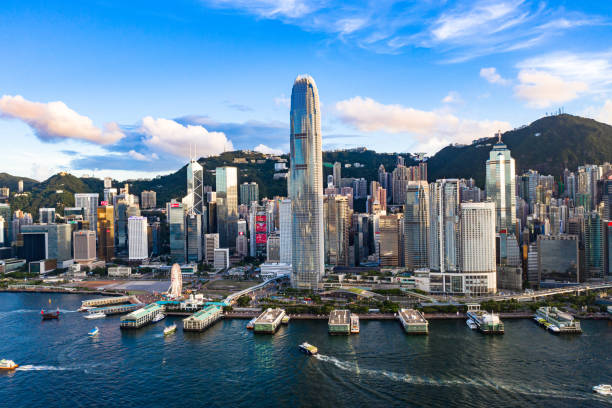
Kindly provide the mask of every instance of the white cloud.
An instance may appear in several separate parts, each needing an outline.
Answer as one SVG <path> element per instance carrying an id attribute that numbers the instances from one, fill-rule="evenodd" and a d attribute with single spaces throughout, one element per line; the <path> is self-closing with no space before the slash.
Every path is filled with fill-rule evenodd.
<path id="1" fill-rule="evenodd" d="M 585 92 L 588 88 L 586 83 L 578 81 L 569 81 L 545 71 L 531 70 L 521 70 L 518 75 L 518 79 L 520 84 L 515 87 L 515 95 L 519 98 L 527 102 L 529 106 L 537 108 L 544 108 L 556 103 L 566 102 L 577 98 L 579 94 Z"/>
<path id="2" fill-rule="evenodd" d="M 489 67 L 485 68 L 481 68 L 480 72 L 480 76 L 486 80 L 490 83 L 495 84 L 505 85 L 509 83 L 510 81 L 501 77 L 501 75 L 497 72 L 495 67 Z"/>
<path id="3" fill-rule="evenodd" d="M 220 7 L 229 7 L 242 9 L 262 17 L 271 18 L 278 17 L 299 18 L 316 10 L 320 7 L 320 1 L 298 0 L 209 0 L 208 3 Z"/>
<path id="4" fill-rule="evenodd" d="M 285 95 L 286 94 L 281 94 L 281 96 L 275 97 L 274 101 L 277 106 L 291 107 L 290 106 L 290 98 Z"/>
<path id="5" fill-rule="evenodd" d="M 413 149 L 433 153 L 450 143 L 469 143 L 474 139 L 491 136 L 498 130 L 506 130 L 510 129 L 509 123 L 500 121 L 481 121 L 461 119 L 451 114 L 437 111 L 425 111 L 399 105 L 384 105 L 370 98 L 357 97 L 337 102 L 335 107 L 340 120 L 364 132 L 375 132 L 380 131 L 393 134 L 406 133 L 414 135 L 414 142 Z"/>
<path id="6" fill-rule="evenodd" d="M 155 118 L 148 116 L 142 119 L 141 131 L 145 134 L 146 138 L 144 143 L 151 148 L 161 150 L 180 157 L 189 158 L 191 154 L 197 153 L 198 156 L 205 156 L 215 155 L 227 150 L 233 150 L 233 146 L 226 136 L 223 132 L 209 132 L 204 126 L 194 125 L 182 125 L 173 120 L 161 118 Z"/>
<path id="7" fill-rule="evenodd" d="M 482 29 L 489 23 L 494 23 L 499 27 L 500 22 L 517 11 L 517 9 L 521 2 L 506 2 L 508 3 L 488 4 L 477 4 L 472 8 L 466 11 L 446 13 L 439 17 L 431 31 L 434 38 L 441 41 L 448 40 L 452 40 L 473 35 L 477 33 L 482 33 Z"/>
<path id="8" fill-rule="evenodd" d="M 283 151 L 279 149 L 275 149 L 270 147 L 263 144 L 258 144 L 253 150 L 264 154 L 268 154 L 279 155 L 283 154 Z"/>
<path id="9" fill-rule="evenodd" d="M 459 93 L 454 91 L 450 91 L 442 100 L 443 103 L 448 104 L 458 103 L 462 102 L 462 100 Z"/>
<path id="10" fill-rule="evenodd" d="M 600 107 L 594 108 L 596 107 L 590 107 L 585 110 L 582 115 L 584 116 L 591 117 L 598 121 L 612 125 L 612 99 L 607 99 L 604 103 L 604 105 Z"/>
<path id="11" fill-rule="evenodd" d="M 153 153 L 149 156 L 146 155 L 141 153 L 134 150 L 130 150 L 128 153 L 129 156 L 136 160 L 141 161 L 145 161 L 149 162 L 150 161 L 159 159 L 159 156 L 155 153 Z"/>
<path id="12" fill-rule="evenodd" d="M 46 103 L 32 102 L 19 95 L 14 96 L 4 95 L 0 100 L 0 115 L 5 117 L 18 119 L 29 125 L 40 139 L 45 140 L 68 139 L 77 139 L 99 144 L 109 144 L 114 143 L 123 138 L 124 134 L 116 123 L 112 122 L 105 124 L 103 129 L 96 127 L 90 118 L 79 114 L 60 101 Z"/>

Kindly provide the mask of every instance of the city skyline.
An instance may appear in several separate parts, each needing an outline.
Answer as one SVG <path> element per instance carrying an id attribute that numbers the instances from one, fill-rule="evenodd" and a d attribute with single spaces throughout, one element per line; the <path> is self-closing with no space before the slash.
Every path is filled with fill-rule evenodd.
<path id="1" fill-rule="evenodd" d="M 610 51 L 601 40 L 609 37 L 610 4 L 547 4 L 531 2 L 457 2 L 411 6 L 389 2 L 373 10 L 341 3 L 262 1 L 245 2 L 211 0 L 170 5 L 152 1 L 145 7 L 115 3 L 68 6 L 60 2 L 42 8 L 38 3 L 4 2 L 6 12 L 0 18 L 8 38 L 0 74 L 6 80 L 0 92 L 0 138 L 17 141 L 5 146 L 8 153 L 2 171 L 40 180 L 60 171 L 108 176 L 120 179 L 169 173 L 184 164 L 193 141 L 202 157 L 231 148 L 288 153 L 288 93 L 285 84 L 299 73 L 311 73 L 326 90 L 322 105 L 323 149 L 364 146 L 380 151 L 433 152 L 450 143 L 463 143 L 528 123 L 558 109 L 612 123 Z M 25 52 L 34 44 L 46 44 L 45 51 Z M 304 44 L 300 53 L 292 49 L 295 42 Z"/>

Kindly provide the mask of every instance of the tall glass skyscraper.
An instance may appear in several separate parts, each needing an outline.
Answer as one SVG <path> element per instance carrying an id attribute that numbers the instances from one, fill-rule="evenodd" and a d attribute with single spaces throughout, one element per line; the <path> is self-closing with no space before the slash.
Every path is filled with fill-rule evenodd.
<path id="1" fill-rule="evenodd" d="M 322 164 L 322 142 L 320 122 L 320 111 L 318 91 L 314 79 L 306 75 L 296 77 L 292 90 L 290 118 L 290 173 L 289 192 L 292 208 L 292 272 L 291 279 L 293 287 L 308 289 L 317 289 L 324 272 L 323 193 Z"/>
<path id="2" fill-rule="evenodd" d="M 516 234 L 516 191 L 515 160 L 510 156 L 510 151 L 507 147 L 501 140 L 501 132 L 498 135 L 498 141 L 494 146 L 490 153 L 490 157 L 486 164 L 486 199 L 495 202 L 496 212 L 496 231 L 505 230 L 510 233 Z"/>
<path id="3" fill-rule="evenodd" d="M 429 219 L 430 215 L 429 194 L 429 186 L 426 181 L 412 181 L 407 184 L 405 211 L 404 212 L 404 262 L 406 267 L 412 270 L 422 268 L 429 267 L 428 249 Z"/>
<path id="4" fill-rule="evenodd" d="M 216 197 L 217 219 L 217 227 L 219 235 L 220 245 L 223 248 L 235 247 L 237 234 L 238 208 L 238 192 L 237 171 L 237 167 L 216 167 Z"/>

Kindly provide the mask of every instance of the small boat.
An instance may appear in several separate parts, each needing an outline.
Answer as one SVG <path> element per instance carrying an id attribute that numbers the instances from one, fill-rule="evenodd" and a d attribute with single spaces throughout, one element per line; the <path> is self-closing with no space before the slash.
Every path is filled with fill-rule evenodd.
<path id="1" fill-rule="evenodd" d="M 299 345 L 299 349 L 303 352 L 309 355 L 314 355 L 318 353 L 318 348 L 306 342 L 303 342 L 303 343 Z"/>
<path id="2" fill-rule="evenodd" d="M 554 333 L 559 333 L 560 331 L 559 327 L 558 327 L 555 325 L 550 324 L 548 327 L 548 331 L 549 330 Z"/>
<path id="3" fill-rule="evenodd" d="M 612 385 L 608 384 L 600 384 L 598 385 L 593 387 L 593 392 L 597 393 L 601 395 L 611 396 L 612 394 Z"/>
<path id="4" fill-rule="evenodd" d="M 359 317 L 355 314 L 351 314 L 350 320 L 351 326 L 350 330 L 351 334 L 358 334 L 360 331 Z"/>
<path id="5" fill-rule="evenodd" d="M 95 328 L 88 332 L 88 336 L 92 337 L 96 336 L 99 332 L 99 330 L 97 326 Z"/>
<path id="6" fill-rule="evenodd" d="M 60 314 L 59 308 L 56 308 L 58 309 L 54 312 L 50 311 L 45 311 L 43 308 L 41 311 L 41 315 L 43 320 L 58 319 Z"/>
<path id="7" fill-rule="evenodd" d="M 15 369 L 20 366 L 14 362 L 15 361 L 5 359 L 1 359 L 3 360 L 0 360 L 0 370 L 13 370 Z"/>
<path id="8" fill-rule="evenodd" d="M 286 315 L 282 318 L 281 323 L 284 324 L 288 324 L 290 320 L 290 317 L 287 315 Z"/>
<path id="9" fill-rule="evenodd" d="M 166 317 L 165 314 L 161 313 L 159 313 L 152 319 L 152 323 L 156 323 L 162 320 Z"/>
<path id="10" fill-rule="evenodd" d="M 256 318 L 251 319 L 247 324 L 246 327 L 248 330 L 253 330 L 254 326 L 254 321 L 255 323 Z"/>
<path id="11" fill-rule="evenodd" d="M 177 327 L 176 324 L 173 324 L 173 325 L 165 327 L 163 333 L 165 335 L 169 335 L 175 332 Z"/>
<path id="12" fill-rule="evenodd" d="M 471 319 L 467 319 L 466 324 L 470 329 L 475 330 L 477 329 L 477 326 L 475 322 Z"/>
<path id="13" fill-rule="evenodd" d="M 105 318 L 106 316 L 105 314 L 101 312 L 96 312 L 98 313 L 90 313 L 84 316 L 87 319 L 96 319 Z"/>

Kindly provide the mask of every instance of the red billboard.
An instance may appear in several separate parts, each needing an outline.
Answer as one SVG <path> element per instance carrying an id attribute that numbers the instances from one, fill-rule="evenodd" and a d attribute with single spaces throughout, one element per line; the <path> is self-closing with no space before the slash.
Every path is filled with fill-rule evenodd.
<path id="1" fill-rule="evenodd" d="M 263 244 L 267 243 L 267 235 L 265 234 L 256 234 L 256 243 L 259 244 Z"/>
<path id="2" fill-rule="evenodd" d="M 256 225 L 256 232 L 267 232 L 266 223 L 264 222 L 257 222 Z"/>
<path id="3" fill-rule="evenodd" d="M 266 222 L 266 215 L 257 215 L 256 218 L 256 222 Z"/>

